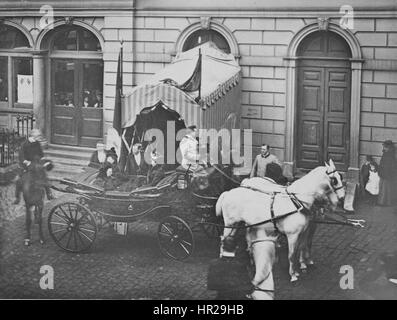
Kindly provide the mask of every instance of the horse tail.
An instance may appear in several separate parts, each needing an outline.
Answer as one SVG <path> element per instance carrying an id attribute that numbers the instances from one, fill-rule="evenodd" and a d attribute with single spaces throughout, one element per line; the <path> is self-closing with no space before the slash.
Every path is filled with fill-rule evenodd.
<path id="1" fill-rule="evenodd" d="M 218 199 L 216 205 L 216 216 L 222 216 L 222 208 L 223 198 L 226 192 L 223 192 Z"/>

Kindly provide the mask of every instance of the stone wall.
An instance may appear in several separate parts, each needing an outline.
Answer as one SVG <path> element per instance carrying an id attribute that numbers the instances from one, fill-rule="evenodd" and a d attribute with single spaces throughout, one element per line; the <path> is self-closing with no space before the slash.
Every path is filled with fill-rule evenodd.
<path id="1" fill-rule="evenodd" d="M 361 30 L 355 34 L 360 43 L 365 61 L 363 66 L 362 81 L 361 120 L 360 145 L 360 157 L 362 161 L 366 155 L 372 155 L 378 158 L 381 154 L 381 142 L 389 138 L 397 143 L 397 19 L 366 19 L 365 23 L 361 23 Z"/>
<path id="2" fill-rule="evenodd" d="M 253 140 L 253 153 L 258 153 L 258 147 L 263 143 L 270 144 L 274 153 L 284 160 L 286 140 L 286 63 L 283 58 L 287 55 L 287 49 L 294 35 L 306 25 L 316 22 L 316 18 L 311 15 L 304 15 L 300 18 L 269 16 L 261 18 L 248 16 L 234 17 L 217 12 L 211 20 L 222 27 L 236 42 L 239 62 L 242 68 L 242 128 L 252 128 L 254 133 Z M 179 39 L 187 27 L 200 21 L 201 14 L 190 11 L 186 15 L 158 12 L 154 13 L 137 11 L 135 18 L 124 13 L 110 13 L 102 17 L 81 17 L 75 18 L 90 24 L 100 32 L 104 39 L 103 57 L 104 63 L 104 113 L 105 129 L 112 124 L 114 103 L 117 62 L 120 45 L 120 40 L 124 40 L 124 92 L 128 93 L 133 87 L 144 82 L 153 74 L 172 61 Z M 388 139 L 397 140 L 397 18 L 372 18 L 366 17 L 355 19 L 353 33 L 360 44 L 364 61 L 363 65 L 361 95 L 360 140 L 359 151 L 361 159 L 367 154 L 381 156 L 381 141 Z M 31 34 L 35 42 L 39 33 L 37 17 L 14 18 L 15 22 L 22 24 Z M 331 18 L 331 22 L 338 23 L 339 18 Z"/>

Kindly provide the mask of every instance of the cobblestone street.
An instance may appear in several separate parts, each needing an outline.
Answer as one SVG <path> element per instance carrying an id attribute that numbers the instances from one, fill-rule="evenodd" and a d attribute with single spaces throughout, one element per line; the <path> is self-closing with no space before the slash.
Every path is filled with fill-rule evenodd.
<path id="1" fill-rule="evenodd" d="M 29 247 L 23 247 L 24 227 L 24 206 L 11 204 L 13 199 L 13 186 L 0 187 L 1 197 L 1 222 L 0 298 L 94 298 L 145 299 L 214 299 L 215 293 L 206 289 L 206 278 L 209 261 L 218 255 L 218 241 L 209 239 L 203 233 L 196 233 L 196 247 L 193 256 L 184 262 L 173 261 L 161 255 L 157 242 L 157 223 L 144 221 L 130 225 L 129 233 L 126 237 L 115 234 L 112 228 L 106 228 L 101 231 L 91 252 L 83 254 L 72 254 L 62 251 L 49 237 L 46 222 L 44 227 L 47 243 L 42 247 L 38 242 L 36 224 L 33 229 L 33 244 Z M 397 215 L 396 208 L 374 207 L 359 204 L 354 217 L 367 219 L 367 227 L 362 229 L 345 226 L 320 224 L 318 227 L 313 246 L 313 256 L 317 265 L 306 274 L 302 275 L 297 284 L 290 284 L 288 275 L 287 254 L 285 244 L 278 251 L 279 260 L 275 267 L 276 299 L 397 299 L 397 286 L 388 282 L 385 276 L 385 269 L 380 260 L 381 255 L 397 251 Z M 39 272 L 41 265 L 51 265 L 54 269 L 55 290 L 42 290 L 38 284 L 41 276 Z M 351 265 L 354 270 L 354 290 L 342 290 L 339 285 L 341 276 L 339 268 L 344 265 Z M 46 214 L 51 204 L 47 201 L 46 206 Z"/>

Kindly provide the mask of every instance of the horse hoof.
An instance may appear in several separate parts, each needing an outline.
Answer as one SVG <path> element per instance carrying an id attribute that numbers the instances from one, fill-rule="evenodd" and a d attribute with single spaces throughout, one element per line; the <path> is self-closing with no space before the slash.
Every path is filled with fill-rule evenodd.
<path id="1" fill-rule="evenodd" d="M 25 239 L 24 242 L 25 247 L 26 246 L 30 246 L 30 239 Z"/>
<path id="2" fill-rule="evenodd" d="M 290 282 L 293 283 L 297 281 L 298 281 L 298 277 L 296 275 L 292 275 L 291 278 Z"/>

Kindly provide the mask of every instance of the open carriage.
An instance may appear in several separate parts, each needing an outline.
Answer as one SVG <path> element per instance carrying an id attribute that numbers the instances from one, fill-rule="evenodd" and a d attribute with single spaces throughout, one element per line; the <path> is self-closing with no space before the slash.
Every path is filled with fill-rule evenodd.
<path id="1" fill-rule="evenodd" d="M 122 140 L 119 156 L 120 162 L 124 162 L 135 142 L 145 143 L 154 137 L 148 132 L 154 128 L 166 138 L 162 140 L 157 136 L 156 142 L 163 142 L 163 146 L 157 146 L 165 159 L 166 175 L 156 184 L 144 184 L 131 190 L 105 190 L 94 183 L 99 171 L 88 167 L 76 180 L 60 179 L 52 186 L 58 191 L 75 194 L 73 200 L 54 204 L 49 213 L 48 226 L 51 237 L 60 248 L 71 252 L 81 252 L 89 250 L 96 238 L 98 232 L 106 223 L 119 223 L 124 224 L 148 218 L 159 222 L 157 235 L 161 252 L 171 258 L 181 260 L 191 255 L 194 249 L 193 231 L 200 229 L 213 238 L 221 235 L 222 229 L 215 217 L 214 207 L 219 194 L 202 194 L 194 192 L 191 187 L 191 176 L 175 164 L 178 151 L 171 150 L 170 140 L 176 150 L 181 137 L 180 129 L 185 128 L 185 124 L 194 124 L 200 129 L 234 129 L 239 124 L 240 69 L 233 56 L 225 54 L 208 42 L 201 46 L 178 55 L 173 63 L 155 75 L 151 81 L 136 88 L 122 100 Z"/>
<path id="2" fill-rule="evenodd" d="M 92 185 L 99 171 L 88 167 L 84 174 L 80 176 L 79 181 L 68 179 L 61 179 L 53 184 L 53 188 L 64 193 L 71 193 L 75 195 L 72 200 L 60 201 L 51 208 L 48 217 L 48 227 L 50 235 L 56 244 L 64 250 L 77 253 L 86 251 L 90 249 L 102 227 L 108 224 L 118 223 L 125 227 L 129 223 L 146 219 L 159 222 L 157 234 L 159 246 L 162 253 L 168 257 L 179 260 L 183 260 L 192 254 L 195 242 L 193 232 L 197 230 L 201 230 L 211 237 L 218 237 L 222 231 L 213 211 L 217 197 L 201 196 L 191 191 L 189 179 L 184 173 L 174 170 L 166 173 L 165 177 L 154 186 L 146 185 L 137 188 L 129 192 L 115 190 L 107 191 Z M 187 188 L 179 189 L 185 184 L 179 180 L 188 181 Z M 217 222 L 217 225 L 212 225 L 211 222 Z"/>

